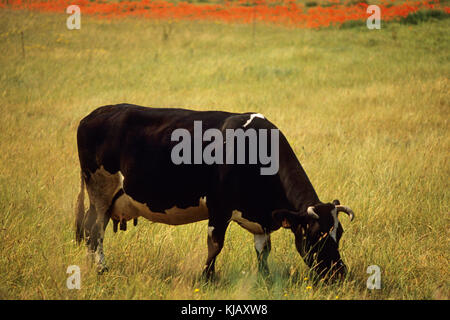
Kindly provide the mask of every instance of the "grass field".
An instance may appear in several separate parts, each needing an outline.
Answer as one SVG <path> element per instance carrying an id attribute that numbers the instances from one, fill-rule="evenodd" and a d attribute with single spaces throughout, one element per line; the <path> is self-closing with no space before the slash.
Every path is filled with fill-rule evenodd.
<path id="1" fill-rule="evenodd" d="M 66 30 L 66 15 L 0 10 L 0 244 L 0 299 L 446 299 L 450 297 L 449 244 L 450 66 L 450 19 L 413 24 L 383 23 L 381 30 L 369 30 L 364 27 L 312 30 L 277 27 L 194 22 L 161 22 L 146 20 L 104 20 L 82 16 L 81 30 Z M 207 222 L 176 227 L 154 224 L 142 219 L 137 227 L 115 234 L 109 225 L 105 237 L 105 252 L 110 271 L 99 277 L 88 264 L 85 247 L 76 247 L 74 240 L 74 206 L 79 187 L 79 169 L 75 136 L 79 120 L 99 105 L 127 102 L 148 106 L 173 106 L 203 110 L 252 111 L 262 113 L 282 130 L 290 142 L 322 201 L 328 202 L 336 198 L 353 209 L 357 218 L 351 224 L 344 215 L 341 220 L 345 231 L 341 243 L 341 253 L 350 270 L 348 278 L 341 284 L 316 285 L 295 249 L 292 234 L 284 229 L 272 235 L 272 250 L 269 260 L 272 282 L 258 280 L 252 235 L 235 224 L 230 225 L 223 250 L 217 262 L 218 281 L 209 285 L 198 279 L 207 255 Z M 81 290 L 68 290 L 66 269 L 70 265 L 81 266 Z M 381 269 L 382 289 L 368 290 L 366 268 L 377 264 Z"/>

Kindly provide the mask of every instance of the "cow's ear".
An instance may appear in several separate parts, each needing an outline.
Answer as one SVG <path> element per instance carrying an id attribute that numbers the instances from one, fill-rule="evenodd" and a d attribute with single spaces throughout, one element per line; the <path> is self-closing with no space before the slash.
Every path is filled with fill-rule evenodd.
<path id="1" fill-rule="evenodd" d="M 286 209 L 277 209 L 272 212 L 272 216 L 276 223 L 280 226 L 284 228 L 291 228 L 293 225 L 298 224 L 300 216 L 298 212 L 291 211 Z"/>
<path id="2" fill-rule="evenodd" d="M 332 201 L 333 205 L 337 206 L 335 205 L 340 205 L 340 201 L 336 199 L 334 201 L 333 199 L 333 203 Z"/>

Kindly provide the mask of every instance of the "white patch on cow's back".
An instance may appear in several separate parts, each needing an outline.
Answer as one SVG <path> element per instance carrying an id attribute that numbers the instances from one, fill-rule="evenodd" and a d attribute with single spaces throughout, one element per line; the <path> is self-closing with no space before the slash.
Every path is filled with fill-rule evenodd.
<path id="1" fill-rule="evenodd" d="M 330 232 L 330 236 L 337 242 L 336 236 L 337 238 L 337 232 L 339 221 L 337 215 L 337 210 L 335 207 L 331 212 L 332 218 L 333 216 L 334 225 L 332 231 Z"/>
<path id="2" fill-rule="evenodd" d="M 250 232 L 254 234 L 264 234 L 264 231 L 261 225 L 255 222 L 253 222 L 242 217 L 242 212 L 241 212 L 237 210 L 233 210 L 231 220 L 236 222 L 242 227 Z"/>
<path id="3" fill-rule="evenodd" d="M 262 114 L 258 113 L 253 113 L 255 114 L 251 114 L 249 120 L 247 120 L 247 122 L 242 126 L 244 127 L 248 126 L 255 117 L 262 118 L 260 119 L 265 119 L 265 118 Z"/>

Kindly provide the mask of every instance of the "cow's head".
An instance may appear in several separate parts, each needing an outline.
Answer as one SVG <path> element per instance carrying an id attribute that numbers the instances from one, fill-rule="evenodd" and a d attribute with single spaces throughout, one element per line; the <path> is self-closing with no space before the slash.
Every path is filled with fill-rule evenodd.
<path id="1" fill-rule="evenodd" d="M 306 264 L 315 271 L 320 277 L 328 279 L 331 278 L 335 279 L 343 276 L 347 273 L 347 269 L 341 258 L 339 251 L 339 242 L 343 232 L 343 228 L 338 219 L 338 212 L 344 212 L 353 220 L 354 216 L 353 212 L 349 207 L 341 205 L 337 199 L 330 203 L 321 203 L 308 207 L 305 212 L 299 212 L 282 209 L 273 211 L 273 217 L 276 222 L 283 227 L 291 229 L 295 236 L 295 244 L 298 251 L 303 258 Z"/>

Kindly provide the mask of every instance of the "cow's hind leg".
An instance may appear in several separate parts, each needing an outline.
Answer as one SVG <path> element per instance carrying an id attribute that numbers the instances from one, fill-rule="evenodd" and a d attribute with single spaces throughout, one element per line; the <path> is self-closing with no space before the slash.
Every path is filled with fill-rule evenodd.
<path id="1" fill-rule="evenodd" d="M 109 221 L 109 216 L 106 216 L 106 212 L 103 207 L 99 212 L 104 212 L 103 214 L 97 214 L 96 219 L 92 226 L 91 225 L 88 247 L 89 253 L 94 255 L 94 260 L 97 266 L 97 270 L 100 274 L 108 270 L 105 260 L 103 248 L 103 242 L 105 230 L 107 225 Z"/>
<path id="2" fill-rule="evenodd" d="M 92 227 L 94 224 L 96 220 L 97 215 L 95 210 L 95 206 L 91 203 L 85 217 L 83 225 L 84 233 L 84 237 L 89 248 L 90 240 L 90 236 Z"/>
<path id="3" fill-rule="evenodd" d="M 91 176 L 87 184 L 87 188 L 90 200 L 90 208 L 87 214 L 85 224 L 85 228 L 88 250 L 88 255 L 93 256 L 96 264 L 98 273 L 102 273 L 108 269 L 105 262 L 103 247 L 104 234 L 110 218 L 110 214 L 109 209 L 115 193 L 121 186 L 121 182 L 118 174 L 110 174 L 103 169 L 99 169 L 93 174 Z"/>
<path id="4" fill-rule="evenodd" d="M 80 190 L 77 200 L 76 211 L 75 217 L 76 215 L 75 224 L 75 235 L 77 243 L 80 244 L 85 238 L 85 231 L 84 227 L 85 215 L 84 198 L 85 192 L 85 183 L 83 175 L 81 173 L 81 177 Z"/>
<path id="5" fill-rule="evenodd" d="M 107 271 L 107 267 L 105 261 L 103 250 L 103 242 L 104 234 L 109 218 L 105 215 L 102 216 L 98 214 L 95 207 L 92 203 L 86 215 L 85 225 L 84 225 L 86 241 L 88 252 L 89 257 L 96 263 L 97 267 L 97 271 L 100 273 Z"/>

